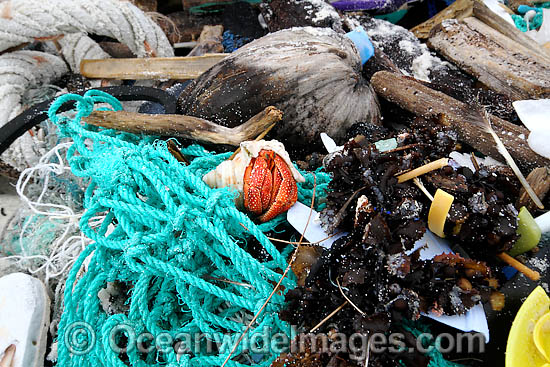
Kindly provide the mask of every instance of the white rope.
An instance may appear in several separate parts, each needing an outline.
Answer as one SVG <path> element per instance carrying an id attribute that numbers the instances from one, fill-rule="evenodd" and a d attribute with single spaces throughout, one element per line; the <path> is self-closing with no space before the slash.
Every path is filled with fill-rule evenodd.
<path id="1" fill-rule="evenodd" d="M 173 50 L 166 36 L 162 30 L 153 20 L 137 7 L 128 2 L 113 0 L 11 0 L 0 3 L 0 51 L 25 43 L 43 39 L 54 38 L 65 34 L 76 33 L 87 33 L 111 37 L 128 46 L 137 57 L 155 56 L 173 56 Z"/>
<path id="2" fill-rule="evenodd" d="M 46 53 L 35 51 L 14 51 L 0 56 L 0 127 L 21 112 L 21 98 L 25 90 L 43 84 L 47 84 L 59 78 L 69 71 L 64 61 L 60 57 Z"/>
<path id="3" fill-rule="evenodd" d="M 110 55 L 105 52 L 99 45 L 89 37 L 82 33 L 72 33 L 65 36 L 59 40 L 59 43 L 62 47 L 61 51 L 65 59 L 74 73 L 80 73 L 80 64 L 83 59 L 103 59 L 110 58 Z"/>

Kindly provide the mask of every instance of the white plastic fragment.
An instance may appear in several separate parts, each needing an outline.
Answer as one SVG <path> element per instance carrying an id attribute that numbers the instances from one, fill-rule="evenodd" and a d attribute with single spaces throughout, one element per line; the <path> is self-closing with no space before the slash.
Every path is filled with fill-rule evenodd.
<path id="1" fill-rule="evenodd" d="M 550 114 L 550 99 L 540 99 L 538 100 L 524 100 L 514 101 L 512 104 L 518 115 L 525 127 L 531 131 L 545 128 L 550 129 L 550 124 L 548 118 Z"/>
<path id="2" fill-rule="evenodd" d="M 330 248 L 335 241 L 349 233 L 345 232 L 341 232 L 327 239 L 329 236 L 321 227 L 319 219 L 319 213 L 307 206 L 297 201 L 287 212 L 287 220 L 298 232 L 304 234 L 305 239 L 311 243 L 317 242 L 320 247 Z M 306 229 L 306 224 L 310 215 L 310 211 L 312 211 L 309 223 Z M 305 227 L 306 233 L 303 233 Z M 325 239 L 325 241 L 318 242 Z"/>
<path id="3" fill-rule="evenodd" d="M 542 234 L 546 233 L 550 231 L 550 211 L 547 212 L 535 218 L 535 220 L 536 224 L 540 227 Z"/>
<path id="4" fill-rule="evenodd" d="M 550 116 L 550 99 L 540 99 L 538 100 L 522 100 L 513 102 L 513 106 L 522 122 L 530 132 L 528 139 L 528 143 L 531 149 L 536 153 L 550 159 L 550 146 L 548 142 L 550 138 L 550 124 L 547 117 Z"/>
<path id="5" fill-rule="evenodd" d="M 327 134 L 323 132 L 323 133 L 320 134 L 321 139 L 325 147 L 325 148 L 329 154 L 340 150 L 344 147 L 342 146 L 337 146 L 337 145 L 333 139 Z"/>
<path id="6" fill-rule="evenodd" d="M 0 354 L 4 352 L 10 345 L 15 345 L 16 349 L 11 367 L 42 367 L 44 363 L 48 325 L 49 325 L 50 303 L 45 287 L 41 281 L 26 274 L 20 273 L 13 273 L 0 278 Z"/>
<path id="7" fill-rule="evenodd" d="M 485 342 L 488 343 L 490 339 L 488 324 L 483 306 L 482 304 L 478 304 L 469 310 L 463 315 L 444 315 L 438 316 L 432 313 L 423 315 L 434 320 L 455 328 L 466 332 L 475 331 L 483 334 L 485 338 Z M 420 260 L 426 260 L 431 259 L 436 256 L 445 253 L 454 253 L 451 249 L 447 241 L 435 235 L 431 231 L 427 230 L 422 238 L 417 241 L 412 249 L 406 252 L 409 255 L 419 248 L 423 247 L 420 251 Z"/>
<path id="8" fill-rule="evenodd" d="M 454 161 L 460 166 L 464 167 L 468 167 L 473 172 L 475 172 L 475 168 L 471 159 L 471 155 L 467 153 L 462 153 L 454 151 L 449 154 L 449 158 L 450 158 Z M 504 164 L 496 160 L 489 156 L 483 158 L 477 157 L 475 158 L 479 165 L 488 166 L 504 166 Z"/>

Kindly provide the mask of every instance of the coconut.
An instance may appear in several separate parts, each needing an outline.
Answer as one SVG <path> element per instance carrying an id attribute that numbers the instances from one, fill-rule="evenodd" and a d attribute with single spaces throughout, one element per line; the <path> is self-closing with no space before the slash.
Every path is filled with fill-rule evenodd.
<path id="1" fill-rule="evenodd" d="M 273 105 L 284 112 L 283 120 L 275 127 L 274 136 L 289 146 L 295 144 L 303 145 L 320 142 L 319 135 L 324 131 L 339 143 L 343 143 L 347 129 L 357 122 L 380 124 L 380 110 L 374 90 L 363 76 L 361 59 L 353 42 L 344 35 L 327 28 L 304 27 L 288 29 L 269 34 L 244 46 L 210 69 L 188 86 L 179 98 L 178 107 L 181 113 L 210 120 L 225 126 L 233 127 L 241 124 L 268 106 Z"/>

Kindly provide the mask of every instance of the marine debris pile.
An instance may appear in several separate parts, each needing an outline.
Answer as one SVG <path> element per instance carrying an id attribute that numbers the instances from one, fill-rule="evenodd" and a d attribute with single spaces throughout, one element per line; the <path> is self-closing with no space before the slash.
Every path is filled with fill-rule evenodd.
<path id="1" fill-rule="evenodd" d="M 391 0 L 133 1 L 8 0 L 0 3 L 0 335 L 0 367 L 85 366 L 260 366 L 347 367 L 547 366 L 550 362 L 549 233 L 550 177 L 550 5 L 538 0 Z"/>

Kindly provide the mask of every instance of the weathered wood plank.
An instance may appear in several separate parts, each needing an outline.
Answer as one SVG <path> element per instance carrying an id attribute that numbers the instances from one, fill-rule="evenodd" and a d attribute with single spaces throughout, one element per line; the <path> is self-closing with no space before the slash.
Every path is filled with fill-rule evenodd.
<path id="1" fill-rule="evenodd" d="M 176 79 L 180 80 L 197 78 L 199 76 L 211 67 L 229 55 L 230 54 L 207 54 L 202 56 L 187 57 L 147 58 L 111 59 L 89 60 L 83 60 L 80 66 L 81 74 L 87 78 L 110 79 L 135 80 L 150 79 Z"/>
<path id="2" fill-rule="evenodd" d="M 460 20 L 473 15 L 473 6 L 474 0 L 458 0 L 438 13 L 436 15 L 422 23 L 412 28 L 411 31 L 414 35 L 420 39 L 425 39 L 429 38 L 430 33 L 433 28 L 444 20 L 449 19 L 455 19 Z"/>
<path id="3" fill-rule="evenodd" d="M 535 98 L 545 98 L 550 96 L 550 67 L 544 58 L 517 42 L 512 40 L 475 18 L 469 17 L 463 21 L 447 20 L 435 27 L 428 41 L 428 46 L 436 50 L 446 58 L 452 61 L 467 73 L 475 77 L 486 86 L 515 100 Z"/>
<path id="4" fill-rule="evenodd" d="M 420 83 L 412 78 L 389 72 L 382 71 L 376 73 L 371 79 L 371 83 L 378 95 L 408 111 L 418 116 L 429 118 L 436 118 L 440 123 L 450 126 L 457 131 L 460 139 L 481 152 L 498 159 L 500 156 L 493 139 L 483 128 L 480 124 L 481 116 L 475 109 L 443 93 L 434 90 Z M 529 134 L 527 129 L 491 115 L 491 121 L 494 129 L 501 139 L 520 168 L 526 173 L 538 167 L 550 167 L 550 161 L 532 151 L 529 147 L 526 140 Z"/>

